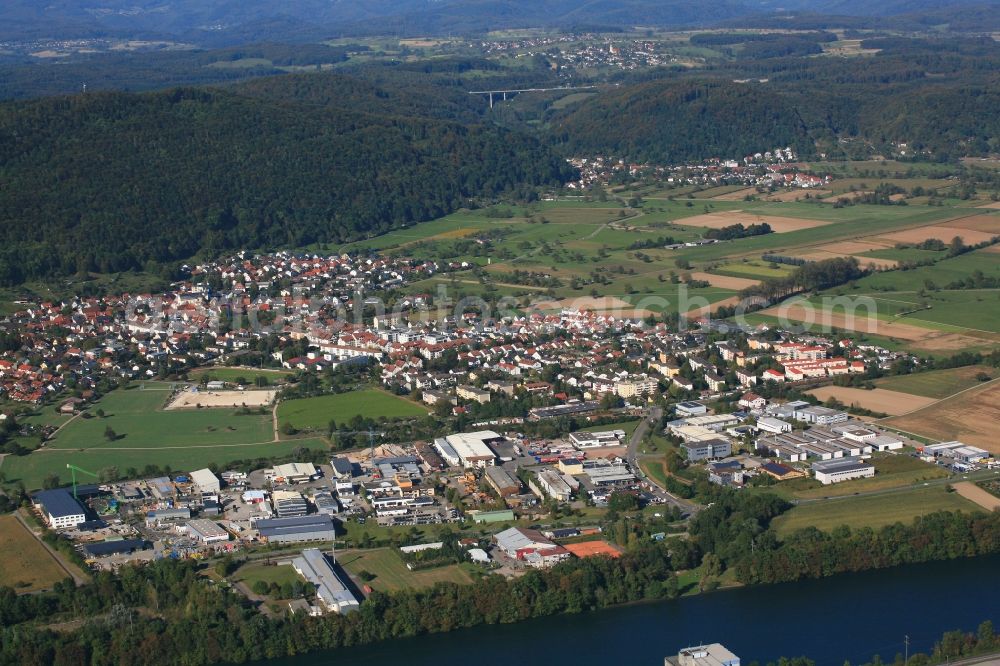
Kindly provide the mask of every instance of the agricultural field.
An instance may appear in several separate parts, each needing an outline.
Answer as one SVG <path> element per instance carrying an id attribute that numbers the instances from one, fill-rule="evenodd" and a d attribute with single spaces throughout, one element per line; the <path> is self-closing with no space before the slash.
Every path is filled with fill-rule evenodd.
<path id="1" fill-rule="evenodd" d="M 936 401 L 932 398 L 878 388 L 873 390 L 836 386 L 826 386 L 808 392 L 823 402 L 832 398 L 846 405 L 859 407 L 883 414 L 894 415 L 900 415 L 926 406 Z"/>
<path id="2" fill-rule="evenodd" d="M 953 511 L 972 512 L 981 510 L 979 506 L 953 492 L 949 492 L 944 485 L 921 487 L 911 490 L 840 499 L 822 500 L 796 506 L 773 521 L 772 525 L 782 537 L 800 529 L 812 526 L 823 531 L 828 531 L 845 524 L 853 529 L 864 527 L 879 528 L 899 522 L 908 523 L 917 517 L 940 511 Z"/>
<path id="3" fill-rule="evenodd" d="M 795 270 L 793 266 L 774 264 L 770 264 L 761 260 L 746 260 L 740 262 L 726 263 L 710 269 L 714 274 L 748 278 L 765 279 L 786 277 Z"/>
<path id="4" fill-rule="evenodd" d="M 373 419 L 393 419 L 425 416 L 431 410 L 427 407 L 378 389 L 366 389 L 344 393 L 285 401 L 278 404 L 278 419 L 281 424 L 288 423 L 298 429 L 326 429 L 330 421 L 334 420 L 339 424 L 344 424 L 356 416 Z"/>
<path id="5" fill-rule="evenodd" d="M 1000 455 L 1000 382 L 994 380 L 940 401 L 922 409 L 903 416 L 886 419 L 885 424 L 900 431 L 939 441 L 959 440 Z"/>
<path id="6" fill-rule="evenodd" d="M 371 580 L 364 583 L 375 589 L 384 592 L 392 592 L 404 589 L 423 588 L 430 587 L 439 582 L 462 584 L 470 583 L 471 579 L 468 573 L 458 564 L 417 571 L 409 571 L 397 551 L 387 548 L 347 551 L 338 554 L 338 562 L 360 582 L 359 574 L 364 571 L 376 576 Z"/>
<path id="7" fill-rule="evenodd" d="M 14 515 L 0 516 L 0 586 L 9 586 L 19 593 L 33 592 L 46 589 L 51 589 L 53 585 L 69 576 L 65 569 L 17 519 Z"/>
<path id="8" fill-rule="evenodd" d="M 942 399 L 960 391 L 968 389 L 983 383 L 980 376 L 994 378 L 998 376 L 997 369 L 988 366 L 977 365 L 963 367 L 929 371 L 886 377 L 875 380 L 876 386 L 888 390 L 936 399 Z"/>

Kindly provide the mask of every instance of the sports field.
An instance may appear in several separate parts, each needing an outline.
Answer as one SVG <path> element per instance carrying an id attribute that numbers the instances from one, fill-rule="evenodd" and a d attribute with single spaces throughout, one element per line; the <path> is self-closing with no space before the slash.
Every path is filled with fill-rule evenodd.
<path id="1" fill-rule="evenodd" d="M 11 586 L 19 593 L 50 589 L 55 583 L 70 576 L 36 538 L 12 515 L 0 516 L 0 586 Z"/>
<path id="2" fill-rule="evenodd" d="M 71 479 L 66 463 L 70 463 L 99 474 L 105 468 L 116 467 L 123 475 L 133 470 L 138 477 L 145 466 L 152 465 L 165 469 L 187 472 L 212 465 L 224 466 L 234 461 L 277 458 L 290 459 L 297 448 L 328 450 L 330 445 L 320 437 L 244 444 L 227 444 L 134 448 L 41 449 L 25 456 L 9 456 L 4 459 L 2 467 L 8 483 L 23 482 L 28 489 L 40 489 L 47 475 L 55 475 L 66 485 Z"/>
<path id="3" fill-rule="evenodd" d="M 338 424 L 344 424 L 355 416 L 374 419 L 384 418 L 389 419 L 424 416 L 431 410 L 426 407 L 378 389 L 365 389 L 352 392 L 279 402 L 278 411 L 278 419 L 281 424 L 289 423 L 298 429 L 325 429 L 331 420 L 335 420 Z"/>
<path id="4" fill-rule="evenodd" d="M 818 501 L 796 506 L 776 519 L 772 524 L 780 536 L 785 536 L 796 530 L 808 527 L 829 531 L 841 525 L 847 525 L 853 529 L 863 527 L 879 528 L 899 522 L 908 523 L 917 517 L 940 511 L 981 511 L 980 507 L 954 492 L 949 492 L 943 484 L 909 490 L 876 495 Z"/>
<path id="5" fill-rule="evenodd" d="M 167 411 L 163 409 L 171 392 L 169 384 L 147 382 L 140 387 L 111 391 L 88 409 L 89 418 L 78 417 L 64 427 L 45 447 L 51 449 L 100 449 L 140 448 L 153 449 L 170 446 L 183 446 L 260 443 L 274 440 L 271 414 L 237 415 L 234 409 L 190 409 Z M 113 440 L 105 435 L 109 427 L 116 434 Z M 97 415 L 98 410 L 103 410 L 104 417 Z"/>
<path id="6" fill-rule="evenodd" d="M 26 456 L 7 456 L 2 467 L 9 482 L 22 481 L 29 489 L 40 488 L 45 477 L 54 474 L 64 482 L 70 480 L 65 464 L 72 463 L 96 473 L 114 466 L 123 474 L 129 469 L 140 471 L 148 465 L 187 471 L 212 464 L 224 465 L 232 461 L 287 456 L 296 448 L 325 449 L 329 445 L 321 439 L 297 439 L 275 442 L 271 413 L 242 415 L 231 409 L 197 409 L 165 411 L 161 408 L 171 394 L 170 384 L 147 382 L 141 386 L 112 391 L 88 408 L 89 419 L 78 416 L 69 421 L 45 446 Z"/>
<path id="7" fill-rule="evenodd" d="M 411 588 L 426 588 L 440 582 L 463 584 L 471 582 L 469 575 L 458 565 L 452 565 L 419 571 L 410 571 L 396 551 L 388 548 L 347 551 L 338 554 L 338 562 L 356 578 L 376 590 L 384 592 L 391 592 Z M 376 577 L 370 581 L 364 582 L 358 576 L 364 570 Z"/>
<path id="8" fill-rule="evenodd" d="M 202 377 L 207 377 L 208 382 L 213 380 L 236 383 L 252 384 L 259 378 L 263 378 L 269 383 L 282 383 L 295 373 L 285 370 L 260 369 L 237 367 L 204 367 L 191 371 L 188 376 L 195 382 L 201 381 Z"/>

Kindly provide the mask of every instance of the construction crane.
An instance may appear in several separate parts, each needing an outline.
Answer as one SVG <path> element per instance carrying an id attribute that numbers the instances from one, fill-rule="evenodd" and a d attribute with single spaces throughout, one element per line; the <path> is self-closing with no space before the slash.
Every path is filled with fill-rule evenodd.
<path id="1" fill-rule="evenodd" d="M 344 431 L 338 430 L 329 432 L 331 436 L 336 435 L 354 435 L 361 434 L 368 435 L 369 439 L 371 464 L 374 472 L 375 448 L 375 438 L 385 436 L 385 432 L 377 432 L 372 429 L 363 431 Z"/>
<path id="2" fill-rule="evenodd" d="M 77 494 L 77 487 L 76 472 L 80 472 L 88 475 L 96 479 L 99 478 L 97 474 L 81 468 L 72 464 L 67 463 L 66 467 L 71 470 L 73 487 L 73 494 L 74 498 L 78 499 Z"/>

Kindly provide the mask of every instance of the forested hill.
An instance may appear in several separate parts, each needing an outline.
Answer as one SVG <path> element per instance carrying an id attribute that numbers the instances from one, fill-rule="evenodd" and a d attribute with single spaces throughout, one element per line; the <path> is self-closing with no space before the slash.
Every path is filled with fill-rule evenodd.
<path id="1" fill-rule="evenodd" d="M 536 140 L 495 127 L 404 114 L 422 104 L 357 81 L 316 75 L 313 84 L 343 89 L 338 106 L 325 105 L 317 96 L 335 94 L 295 92 L 296 78 L 287 78 L 287 85 L 259 83 L 248 89 L 203 90 L 181 89 L 144 94 L 102 93 L 0 105 L 0 263 L 0 283 L 11 284 L 29 278 L 71 274 L 81 270 L 114 271 L 157 268 L 160 263 L 236 248 L 262 248 L 354 239 L 441 216 L 467 203 L 470 197 L 489 196 L 527 186 L 562 183 L 570 175 L 567 165 Z"/>
<path id="2" fill-rule="evenodd" d="M 571 153 L 624 155 L 632 158 L 667 163 L 711 157 L 736 157 L 779 146 L 792 146 L 803 152 L 811 152 L 811 140 L 794 107 L 765 87 L 718 81 L 672 81 L 656 81 L 611 91 L 584 105 L 557 123 L 554 130 L 558 141 Z"/>

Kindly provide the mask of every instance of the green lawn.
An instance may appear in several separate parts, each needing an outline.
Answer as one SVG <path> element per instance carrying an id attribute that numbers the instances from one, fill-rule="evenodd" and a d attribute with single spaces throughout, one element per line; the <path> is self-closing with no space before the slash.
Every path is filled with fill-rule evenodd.
<path id="1" fill-rule="evenodd" d="M 270 383 L 282 383 L 295 374 L 287 370 L 278 370 L 237 367 L 206 367 L 196 369 L 189 373 L 189 377 L 194 381 L 200 381 L 203 376 L 207 376 L 209 381 L 215 380 L 235 383 L 239 378 L 253 384 L 258 377 L 263 377 Z"/>
<path id="2" fill-rule="evenodd" d="M 286 583 L 292 583 L 296 581 L 304 582 L 303 578 L 296 572 L 292 566 L 287 564 L 277 565 L 269 565 L 258 562 L 252 562 L 242 565 L 233 576 L 235 581 L 244 583 L 252 589 L 254 584 L 261 581 L 269 585 L 273 583 L 280 586 Z"/>
<path id="3" fill-rule="evenodd" d="M 858 479 L 825 486 L 813 479 L 795 479 L 778 485 L 792 497 L 800 499 L 817 499 L 827 497 L 835 497 L 908 486 L 928 480 L 946 477 L 949 473 L 940 466 L 923 462 L 908 455 L 879 454 L 872 457 L 877 472 L 874 478 Z"/>
<path id="4" fill-rule="evenodd" d="M 363 570 L 375 575 L 375 579 L 365 583 L 377 591 L 390 592 L 404 589 L 429 587 L 440 582 L 448 582 L 460 584 L 470 583 L 471 579 L 467 572 L 459 565 L 452 565 L 419 571 L 409 571 L 397 551 L 387 548 L 380 549 L 357 550 L 338 553 L 338 562 L 355 577 Z"/>
<path id="5" fill-rule="evenodd" d="M 252 444 L 231 444 L 131 449 L 93 448 L 78 450 L 43 449 L 21 457 L 9 456 L 4 459 L 2 467 L 8 483 L 23 482 L 28 489 L 41 489 L 44 478 L 51 474 L 57 475 L 63 483 L 69 483 L 70 476 L 65 464 L 71 463 L 95 473 L 105 468 L 117 467 L 122 474 L 131 468 L 140 472 L 147 465 L 187 472 L 214 464 L 223 467 L 234 461 L 267 458 L 290 460 L 295 449 L 300 448 L 327 450 L 330 445 L 319 437 Z"/>
<path id="6" fill-rule="evenodd" d="M 579 430 L 586 432 L 596 432 L 614 430 L 624 430 L 627 436 L 631 436 L 641 421 L 641 419 L 635 419 L 621 422 L 582 428 Z"/>
<path id="7" fill-rule="evenodd" d="M 352 392 L 285 401 L 278 404 L 278 418 L 280 423 L 290 423 L 298 429 L 325 429 L 331 420 L 335 420 L 338 424 L 344 424 L 355 416 L 375 419 L 384 418 L 391 419 L 424 416 L 430 411 L 427 407 L 378 389 L 366 389 Z"/>
<path id="8" fill-rule="evenodd" d="M 982 372 L 992 377 L 997 377 L 997 369 L 987 366 L 976 365 L 964 367 L 929 371 L 881 378 L 875 381 L 877 387 L 909 394 L 933 398 L 942 399 L 960 391 L 979 385 L 981 381 L 975 377 Z"/>
<path id="9" fill-rule="evenodd" d="M 156 449 L 161 447 L 206 446 L 225 444 L 246 444 L 267 442 L 273 440 L 273 429 L 271 415 L 238 415 L 231 408 L 191 409 L 164 411 L 162 407 L 170 394 L 169 384 L 147 383 L 142 386 L 110 392 L 89 408 L 90 418 L 77 417 L 45 446 L 50 449 L 109 449 L 130 448 Z M 104 434 L 109 427 L 118 437 L 111 442 Z M 97 416 L 97 410 L 103 410 L 104 417 Z"/>
<path id="10" fill-rule="evenodd" d="M 935 486 L 878 495 L 819 501 L 797 506 L 775 519 L 773 524 L 779 535 L 787 535 L 798 529 L 812 527 L 827 531 L 841 525 L 847 525 L 852 528 L 867 527 L 878 528 L 898 522 L 908 523 L 917 517 L 939 511 L 979 511 L 978 506 L 953 492 L 948 492 L 944 485 Z"/>

